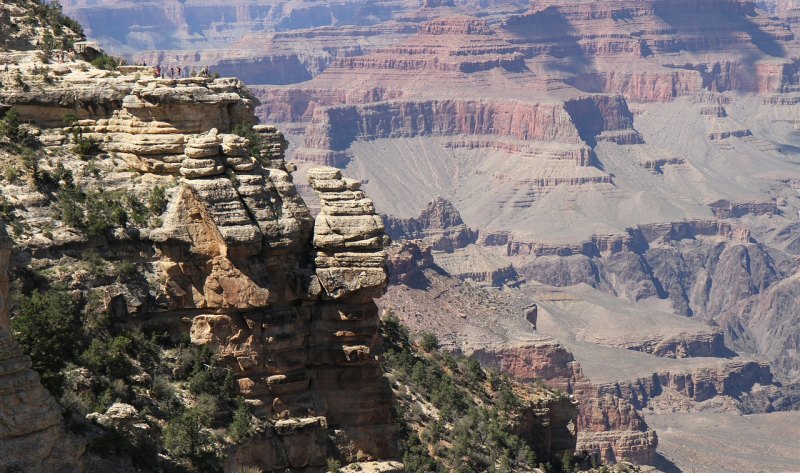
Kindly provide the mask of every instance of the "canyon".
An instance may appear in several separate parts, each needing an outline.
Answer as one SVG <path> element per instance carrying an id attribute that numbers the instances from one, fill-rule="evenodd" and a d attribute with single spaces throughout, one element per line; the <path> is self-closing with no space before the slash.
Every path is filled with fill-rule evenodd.
<path id="1" fill-rule="evenodd" d="M 724 0 L 418 2 L 414 1 L 235 2 L 221 9 L 211 1 L 95 3 L 69 0 L 63 8 L 81 21 L 90 37 L 134 63 L 174 65 L 244 77 L 252 92 L 255 116 L 281 129 L 289 145 L 286 158 L 298 183 L 315 176 L 316 166 L 334 166 L 353 180 L 344 185 L 365 189 L 395 245 L 389 248 L 389 285 L 374 311 L 391 311 L 416 332 L 435 332 L 445 347 L 532 383 L 540 381 L 571 394 L 580 402 L 577 449 L 596 453 L 609 462 L 629 458 L 666 469 L 711 468 L 689 441 L 701 428 L 678 411 L 719 419 L 719 431 L 702 431 L 724 445 L 748 414 L 759 425 L 772 419 L 787 433 L 799 405 L 800 359 L 797 333 L 799 176 L 797 168 L 800 86 L 797 2 Z M 160 157 L 157 152 L 128 160 L 140 169 L 173 170 L 187 175 L 228 170 L 224 155 L 199 164 Z M 745 472 L 752 464 L 773 465 L 777 472 L 798 467 L 788 459 L 770 459 L 748 450 L 747 457 L 726 467 Z M 330 200 L 311 184 L 294 186 L 312 214 L 330 211 Z M 317 255 L 319 272 L 331 261 L 349 261 L 350 255 Z M 712 458 L 725 460 L 724 448 Z"/>
<path id="2" fill-rule="evenodd" d="M 158 79 L 152 66 L 95 67 L 78 53 L 46 52 L 34 46 L 49 21 L 35 14 L 38 4 L 25 0 L 0 8 L 6 39 L 18 49 L 0 52 L 2 178 L 0 236 L 0 471 L 159 471 L 163 468 L 191 471 L 322 471 L 345 462 L 344 471 L 402 472 L 398 390 L 412 388 L 388 383 L 377 299 L 386 292 L 388 281 L 385 224 L 358 180 L 344 177 L 340 169 L 322 166 L 304 171 L 318 207 L 312 215 L 293 183 L 296 167 L 284 160 L 288 143 L 277 127 L 258 123 L 253 110 L 260 103 L 239 79 L 206 77 Z M 514 384 L 524 401 L 512 424 L 500 428 L 546 459 L 574 450 L 575 404 L 562 393 Z M 227 396 L 238 404 L 231 424 L 220 423 Z M 234 427 L 241 414 L 248 433 L 239 434 Z M 194 415 L 202 423 L 186 433 L 185 425 Z M 138 357 L 141 343 L 156 360 Z M 110 387 L 97 398 L 94 391 L 107 382 Z M 180 433 L 190 437 L 188 447 L 182 447 Z M 190 377 L 179 374 L 194 364 Z M 111 350 L 101 347 L 107 337 Z"/>

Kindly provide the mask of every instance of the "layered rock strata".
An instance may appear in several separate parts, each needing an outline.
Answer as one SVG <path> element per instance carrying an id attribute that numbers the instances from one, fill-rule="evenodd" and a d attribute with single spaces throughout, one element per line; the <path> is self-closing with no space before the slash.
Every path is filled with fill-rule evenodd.
<path id="1" fill-rule="evenodd" d="M 573 425 L 575 449 L 597 454 L 609 462 L 626 458 L 649 462 L 654 458 L 658 439 L 629 400 L 618 396 L 608 399 L 586 378 L 572 353 L 562 344 L 551 338 L 529 333 L 535 311 L 530 299 L 522 297 L 515 291 L 489 291 L 464 283 L 433 266 L 426 244 L 413 241 L 405 241 L 390 248 L 389 269 L 393 282 L 386 296 L 379 301 L 384 310 L 391 311 L 414 330 L 435 332 L 445 347 L 459 350 L 479 361 L 483 366 L 496 368 L 526 383 L 544 382 L 548 387 L 572 394 L 578 403 Z M 418 255 L 414 265 L 408 257 Z M 521 435 L 536 436 L 536 431 Z M 554 413 L 565 413 L 560 407 Z"/>
<path id="2" fill-rule="evenodd" d="M 388 216 L 384 217 L 388 235 L 395 240 L 404 239 L 410 240 L 417 239 L 424 239 L 428 241 L 434 250 L 451 252 L 456 249 L 463 248 L 476 241 L 477 233 L 466 226 L 456 208 L 446 199 L 440 197 L 430 202 L 417 218 L 404 219 Z"/>

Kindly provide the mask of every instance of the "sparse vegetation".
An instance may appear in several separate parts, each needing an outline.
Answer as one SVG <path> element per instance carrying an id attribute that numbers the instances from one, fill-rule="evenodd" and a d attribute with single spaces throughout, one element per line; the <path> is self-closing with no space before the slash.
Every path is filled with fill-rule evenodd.
<path id="1" fill-rule="evenodd" d="M 251 155 L 260 161 L 264 158 L 261 153 L 261 148 L 263 145 L 261 136 L 253 130 L 253 124 L 249 123 L 240 123 L 235 125 L 231 131 L 233 133 L 248 139 L 251 147 L 250 149 Z"/>
<path id="2" fill-rule="evenodd" d="M 512 432 L 523 410 L 537 396 L 559 396 L 542 385 L 522 386 L 496 370 L 485 371 L 477 361 L 441 349 L 434 334 L 422 332 L 414 344 L 407 328 L 389 312 L 381 321 L 381 330 L 387 349 L 384 358 L 384 368 L 393 386 L 396 400 L 396 415 L 401 433 L 403 462 L 407 471 L 444 472 L 525 472 L 538 468 L 549 473 L 569 473 L 588 470 L 593 467 L 591 458 L 572 455 L 569 451 L 555 452 L 553 457 L 535 454 L 534 448 Z"/>
<path id="3" fill-rule="evenodd" d="M 159 185 L 153 187 L 148 198 L 148 207 L 152 216 L 156 216 L 162 214 L 166 210 L 168 202 L 166 196 L 166 191 L 164 187 Z"/>
<path id="4" fill-rule="evenodd" d="M 56 0 L 52 1 L 34 0 L 32 14 L 33 18 L 43 25 L 49 26 L 54 36 L 61 36 L 64 34 L 63 29 L 66 28 L 79 37 L 84 37 L 83 28 L 78 22 L 64 15 L 61 4 Z"/>
<path id="5" fill-rule="evenodd" d="M 215 471 L 219 469 L 218 461 L 213 448 L 213 438 L 206 428 L 210 421 L 209 417 L 199 409 L 188 409 L 169 423 L 164 432 L 164 443 L 167 450 L 173 455 L 184 460 L 188 464 L 184 465 L 195 471 Z"/>
<path id="6" fill-rule="evenodd" d="M 118 69 L 118 66 L 122 64 L 121 60 L 113 56 L 103 53 L 91 61 L 91 63 L 94 67 L 105 70 L 114 71 Z"/>
<path id="7" fill-rule="evenodd" d="M 432 352 L 439 349 L 439 343 L 438 339 L 435 334 L 428 332 L 422 332 L 420 339 L 420 347 L 426 352 Z"/>
<path id="8" fill-rule="evenodd" d="M 99 145 L 94 139 L 90 138 L 86 138 L 81 134 L 76 137 L 75 145 L 73 147 L 73 152 L 79 156 L 83 159 L 86 159 L 92 155 L 99 152 Z"/>
<path id="9" fill-rule="evenodd" d="M 11 327 L 15 337 L 32 359 L 34 368 L 40 374 L 43 384 L 54 394 L 60 395 L 63 390 L 64 376 L 62 372 L 67 363 L 75 358 L 81 348 L 80 338 L 74 335 L 81 332 L 81 322 L 75 302 L 65 291 L 54 289 L 42 292 L 33 292 L 29 295 L 18 297 L 16 303 L 17 311 L 11 322 Z"/>
<path id="10" fill-rule="evenodd" d="M 252 416 L 248 407 L 245 402 L 239 402 L 236 411 L 234 412 L 232 421 L 228 428 L 229 435 L 235 444 L 242 443 L 252 436 L 254 432 L 254 427 L 252 423 Z"/>
<path id="11" fill-rule="evenodd" d="M 536 457 L 531 447 L 510 432 L 511 418 L 509 414 L 493 407 L 495 395 L 489 387 L 477 384 L 486 377 L 478 364 L 439 350 L 438 341 L 433 334 L 421 334 L 419 350 L 411 343 L 407 331 L 396 318 L 389 316 L 382 322 L 382 331 L 389 348 L 385 356 L 385 368 L 400 386 L 406 385 L 434 409 L 436 414 L 430 415 L 403 389 L 399 389 L 400 407 L 397 413 L 403 437 L 403 460 L 409 471 L 502 471 L 505 464 L 508 471 L 525 471 L 536 467 Z M 505 380 L 496 381 L 498 388 L 509 383 Z"/>
<path id="12" fill-rule="evenodd" d="M 141 227 L 153 222 L 155 226 L 156 217 L 165 210 L 167 201 L 164 188 L 156 185 L 150 192 L 146 206 L 138 197 L 120 190 L 111 191 L 101 190 L 83 192 L 75 186 L 71 179 L 71 173 L 60 175 L 56 207 L 58 218 L 66 225 L 84 232 L 90 236 L 109 236 L 111 231 L 117 228 L 126 228 L 130 222 Z"/>
<path id="13" fill-rule="evenodd" d="M 19 152 L 26 149 L 35 149 L 40 148 L 41 144 L 36 136 L 30 134 L 23 124 L 19 111 L 15 107 L 11 107 L 0 119 L 0 145 L 12 151 Z"/>
<path id="14" fill-rule="evenodd" d="M 71 134 L 73 144 L 72 151 L 82 159 L 86 159 L 100 151 L 99 143 L 91 137 L 84 137 L 85 129 L 77 124 L 79 118 L 72 112 L 68 112 L 63 118 L 63 122 L 67 133 Z"/>
<path id="15" fill-rule="evenodd" d="M 19 113 L 16 108 L 12 107 L 4 114 L 0 120 L 0 137 L 6 137 L 12 140 L 15 140 L 19 138 L 21 132 L 20 128 L 21 122 Z"/>
<path id="16" fill-rule="evenodd" d="M 55 47 L 56 42 L 54 36 L 50 30 L 45 30 L 45 31 L 39 45 L 41 50 L 45 53 L 45 57 L 50 58 Z"/>
<path id="17" fill-rule="evenodd" d="M 12 327 L 15 336 L 30 356 L 46 387 L 60 399 L 70 426 L 77 431 L 86 432 L 86 414 L 103 413 L 115 402 L 129 403 L 142 413 L 142 421 L 150 425 L 147 437 L 133 436 L 124 431 L 104 430 L 89 437 L 89 450 L 104 456 L 129 455 L 138 467 L 151 471 L 165 461 L 157 455 L 164 452 L 180 467 L 178 471 L 195 472 L 220 472 L 220 449 L 227 437 L 235 443 L 244 441 L 257 431 L 247 406 L 240 397 L 229 371 L 221 367 L 208 349 L 183 345 L 173 345 L 169 338 L 159 333 L 146 334 L 137 330 L 122 327 L 103 301 L 100 292 L 90 292 L 87 301 L 78 302 L 66 291 L 57 287 L 41 288 L 41 281 L 35 284 L 22 284 L 14 299 Z M 87 262 L 89 266 L 109 266 L 96 251 L 89 258 L 100 262 Z M 103 277 L 101 271 L 94 277 Z M 123 272 L 135 272 L 135 268 Z"/>
<path id="18" fill-rule="evenodd" d="M 128 215 L 122 204 L 121 200 L 117 194 L 113 192 L 97 191 L 86 193 L 85 204 L 85 225 L 86 233 L 90 236 L 95 236 L 104 234 L 115 228 L 123 228 L 127 225 L 128 219 Z"/>
<path id="19" fill-rule="evenodd" d="M 329 458 L 326 462 L 326 471 L 329 473 L 337 473 L 341 470 L 342 466 L 340 462 L 338 460 Z"/>

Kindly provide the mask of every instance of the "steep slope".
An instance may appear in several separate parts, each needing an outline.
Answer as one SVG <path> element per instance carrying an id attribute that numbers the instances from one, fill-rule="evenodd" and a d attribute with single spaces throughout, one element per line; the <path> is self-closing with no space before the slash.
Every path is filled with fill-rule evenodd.
<path id="1" fill-rule="evenodd" d="M 512 471 L 531 471 L 538 465 L 548 464 L 557 465 L 565 458 L 570 459 L 575 447 L 574 423 L 577 411 L 574 401 L 565 395 L 540 386 L 523 385 L 495 371 L 485 372 L 476 362 L 440 349 L 435 335 L 427 333 L 413 343 L 408 331 L 390 311 L 386 309 L 382 324 L 382 332 L 386 345 L 385 365 L 397 400 L 396 408 L 406 446 L 404 460 L 407 471 L 483 471 L 494 469 L 504 469 Z M 589 464 L 589 458 L 582 457 L 574 459 Z"/>
<path id="2" fill-rule="evenodd" d="M 723 345 L 721 331 L 674 314 L 641 308 L 585 286 L 561 288 L 527 283 L 516 289 L 490 290 L 457 280 L 435 265 L 436 253 L 426 244 L 408 241 L 390 250 L 389 266 L 392 282 L 380 305 L 395 314 L 414 331 L 436 333 L 445 348 L 462 353 L 529 383 L 544 383 L 572 394 L 579 402 L 577 428 L 577 450 L 597 454 L 607 462 L 627 458 L 640 462 L 661 464 L 663 460 L 657 456 L 658 437 L 645 421 L 649 412 L 673 412 L 713 410 L 736 413 L 769 412 L 777 406 L 791 408 L 793 396 L 774 381 L 768 365 L 746 356 L 737 356 Z"/>

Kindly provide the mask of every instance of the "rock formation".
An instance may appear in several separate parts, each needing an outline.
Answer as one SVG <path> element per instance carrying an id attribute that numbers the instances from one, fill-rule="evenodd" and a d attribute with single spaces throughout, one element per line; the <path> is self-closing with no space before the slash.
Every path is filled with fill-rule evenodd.
<path id="1" fill-rule="evenodd" d="M 519 379 L 531 382 L 543 380 L 547 385 L 565 390 L 577 400 L 579 407 L 576 429 L 579 436 L 575 451 L 593 453 L 606 462 L 617 462 L 625 458 L 638 463 L 650 464 L 654 461 L 657 444 L 657 436 L 637 411 L 636 405 L 612 392 L 605 392 L 585 378 L 578 363 L 565 347 L 552 340 L 545 340 L 526 344 L 519 347 L 494 350 L 478 349 L 472 354 L 483 364 L 495 367 Z"/>
<path id="2" fill-rule="evenodd" d="M 430 242 L 434 250 L 446 251 L 451 252 L 456 249 L 463 248 L 470 244 L 475 242 L 477 236 L 475 231 L 467 228 L 456 208 L 447 200 L 443 198 L 437 198 L 429 203 L 425 209 L 421 212 L 418 218 L 404 219 L 399 219 L 389 216 L 385 217 L 388 235 L 395 240 L 404 239 L 424 239 Z"/>
<path id="3" fill-rule="evenodd" d="M 157 20 L 170 28 L 136 29 L 143 20 L 124 3 L 67 2 L 67 7 L 82 14 L 93 35 L 151 64 L 179 63 L 241 73 L 263 85 L 253 90 L 261 104 L 255 114 L 285 130 L 296 147 L 289 156 L 300 164 L 296 176 L 327 181 L 308 169 L 317 165 L 336 166 L 355 179 L 319 193 L 331 213 L 319 225 L 336 221 L 377 231 L 379 222 L 347 213 L 371 209 L 364 202 L 333 206 L 324 193 L 349 194 L 361 182 L 394 238 L 428 239 L 428 243 L 405 241 L 390 251 L 391 287 L 383 307 L 395 310 L 414 329 L 437 332 L 446 347 L 475 356 L 531 381 L 542 378 L 570 389 L 582 400 L 581 444 L 607 458 L 653 459 L 656 437 L 636 410 L 687 410 L 709 408 L 746 413 L 745 399 L 781 397 L 798 379 L 796 323 L 798 256 L 797 138 L 800 44 L 795 36 L 800 19 L 796 2 L 720 0 L 415 2 L 373 2 L 368 14 L 356 14 L 357 1 L 235 3 L 213 12 L 205 0 L 178 5 L 143 3 L 140 11 L 169 11 Z M 238 154 L 247 145 L 228 134 L 240 115 L 226 108 L 216 124 L 187 129 L 186 144 L 174 141 L 168 128 L 141 140 L 128 130 L 116 131 L 129 148 L 113 151 L 128 166 L 154 176 L 184 176 L 194 192 L 230 206 L 216 216 L 228 238 L 272 241 L 247 228 L 248 217 L 233 201 L 254 170 Z M 134 119 L 119 112 L 127 95 L 158 104 L 148 88 L 170 88 L 108 75 L 107 84 L 121 82 L 106 108 L 87 110 L 67 95 L 53 94 L 47 105 L 70 104 L 53 115 L 31 106 L 25 112 L 53 126 L 76 103 L 90 135 L 112 147 L 103 126 Z M 363 248 L 307 248 L 327 289 L 338 295 L 361 281 L 375 281 L 379 252 L 371 241 Z M 241 300 L 278 297 L 254 287 L 237 288 L 237 296 L 218 302 L 213 288 L 198 290 L 197 301 L 237 305 Z M 199 81 L 175 84 L 221 101 L 231 83 Z M 324 241 L 353 244 L 353 233 L 323 231 Z M 107 30 L 99 20 L 128 12 L 117 31 Z M 570 381 L 576 359 L 588 384 Z M 310 203 L 317 195 L 313 186 L 296 185 Z M 57 83 L 80 78 L 53 68 Z M 770 361 L 770 371 L 747 357 L 747 352 Z M 225 174 L 237 176 L 231 189 L 218 183 Z M 535 328 L 528 316 L 534 303 L 539 308 Z M 502 292 L 484 292 L 481 286 L 507 286 Z M 223 12 L 227 28 L 213 28 Z M 254 251 L 241 244 L 233 253 Z M 15 86 L 12 73 L 2 83 Z M 42 139 L 64 140 L 47 132 Z M 280 226 L 271 234 L 294 231 Z"/>
<path id="4" fill-rule="evenodd" d="M 56 80 L 32 81 L 28 70 L 44 67 L 34 53 L 2 77 L 20 73 L 29 84 L 27 94 L 13 87 L 3 88 L 1 101 L 13 104 L 24 120 L 41 128 L 40 138 L 46 149 L 55 150 L 71 145 L 71 139 L 92 140 L 103 152 L 94 162 L 104 170 L 95 174 L 78 172 L 86 164 L 68 153 L 60 155 L 59 164 L 75 173 L 84 189 L 137 193 L 157 185 L 166 188 L 166 210 L 154 223 L 119 232 L 111 239 L 89 240 L 60 220 L 49 234 L 15 233 L 15 262 L 35 261 L 39 268 L 56 268 L 69 247 L 115 252 L 147 267 L 147 285 L 141 294 L 128 293 L 115 283 L 100 288 L 110 309 L 118 312 L 125 324 L 166 328 L 176 337 L 190 334 L 193 344 L 209 346 L 221 364 L 234 373 L 239 389 L 258 417 L 269 422 L 266 430 L 228 452 L 227 471 L 250 465 L 268 471 L 322 466 L 335 448 L 348 446 L 346 461 L 389 459 L 397 453 L 389 387 L 383 379 L 378 357 L 378 309 L 372 299 L 383 294 L 387 282 L 384 225 L 355 180 L 343 179 L 339 170 L 324 167 L 309 174 L 312 189 L 318 192 L 323 208 L 314 222 L 292 183 L 291 169 L 282 159 L 286 141 L 272 126 L 253 126 L 259 144 L 258 157 L 247 139 L 229 132 L 234 126 L 253 124 L 255 100 L 238 80 L 201 77 L 173 80 L 152 78 L 153 69 L 135 66 L 116 72 L 99 71 L 78 60 L 55 65 Z M 25 457 L 3 455 L 2 466 L 24 468 L 39 461 L 37 472 L 56 470 L 47 463 L 75 464 L 81 450 L 62 439 L 60 409 L 39 383 L 28 362 L 8 335 L 4 307 L 1 328 L 7 415 L 6 430 L 0 433 L 0 451 L 25 452 Z M 26 216 L 47 214 L 48 199 L 39 199 L 24 208 L 19 200 L 33 194 L 12 196 L 4 191 Z M 77 120 L 64 130 L 65 114 L 73 113 Z M 4 245 L 0 258 L 4 264 L 9 254 Z M 5 292 L 8 280 L 0 278 L 0 286 Z"/>

